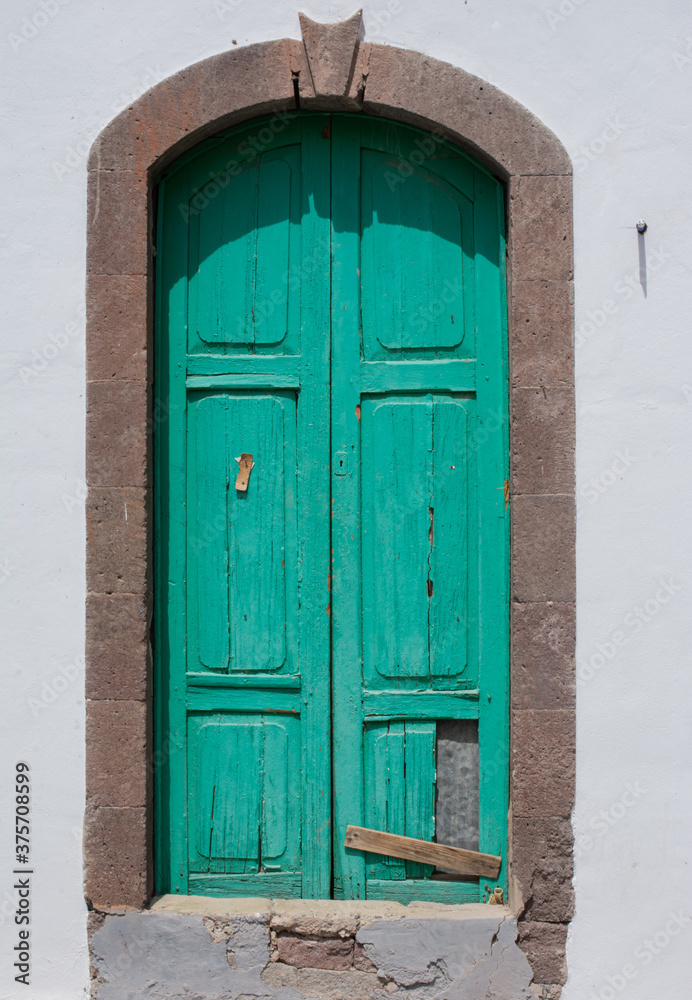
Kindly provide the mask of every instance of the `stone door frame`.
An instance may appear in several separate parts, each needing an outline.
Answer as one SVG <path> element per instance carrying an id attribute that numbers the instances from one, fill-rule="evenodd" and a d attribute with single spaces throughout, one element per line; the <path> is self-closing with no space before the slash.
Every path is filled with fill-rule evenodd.
<path id="1" fill-rule="evenodd" d="M 303 40 L 285 39 L 234 49 L 196 64 L 159 83 L 110 123 L 93 144 L 88 166 L 87 317 L 87 806 L 85 824 L 85 893 L 89 907 L 98 911 L 146 907 L 153 893 L 152 776 L 157 765 L 151 742 L 152 486 L 152 428 L 167 415 L 154 395 L 152 377 L 155 178 L 166 165 L 207 136 L 253 118 L 301 109 L 364 112 L 425 128 L 475 155 L 501 179 L 507 189 L 511 484 L 511 715 L 509 835 L 510 901 L 537 984 L 565 982 L 564 944 L 573 906 L 571 813 L 574 796 L 575 716 L 574 640 L 575 564 L 572 185 L 570 160 L 557 138 L 525 108 L 492 86 L 458 68 L 413 51 L 363 42 L 360 12 L 341 24 L 319 25 L 300 14 Z M 271 122 L 258 124 L 258 145 Z"/>

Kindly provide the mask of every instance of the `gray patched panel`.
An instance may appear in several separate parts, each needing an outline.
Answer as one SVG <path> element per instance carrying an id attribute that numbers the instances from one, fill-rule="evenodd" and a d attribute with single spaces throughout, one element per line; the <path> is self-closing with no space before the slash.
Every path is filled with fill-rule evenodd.
<path id="1" fill-rule="evenodd" d="M 298 968 L 275 961 L 271 964 L 268 917 L 259 920 L 245 915 L 226 917 L 220 923 L 200 915 L 149 912 L 107 916 L 90 943 L 95 972 L 94 997 L 98 1000 L 333 1000 L 391 1000 L 393 983 L 410 1000 L 530 1000 L 529 984 L 532 976 L 526 958 L 516 945 L 516 924 L 503 908 L 490 906 L 486 917 L 479 906 L 480 916 L 465 918 L 407 917 L 377 920 L 358 931 L 356 937 L 377 969 L 377 976 L 354 969 L 340 971 Z"/>
<path id="2" fill-rule="evenodd" d="M 437 842 L 453 846 L 477 851 L 479 843 L 479 772 L 478 727 L 476 720 L 440 720 L 437 724 L 436 753 L 436 789 L 435 826 Z"/>
<path id="3" fill-rule="evenodd" d="M 381 921 L 360 930 L 356 938 L 364 947 L 367 955 L 378 968 L 378 975 L 385 975 L 405 990 L 409 1000 L 529 1000 L 532 974 L 527 960 L 516 943 L 517 929 L 514 919 L 500 915 L 496 918 L 456 920 L 440 919 Z"/>
<path id="4" fill-rule="evenodd" d="M 225 941 L 213 944 L 201 916 L 143 912 L 107 917 L 103 926 L 92 937 L 92 959 L 100 984 L 96 995 L 99 1000 L 140 1000 L 145 997 L 155 1000 L 228 1000 L 242 996 L 274 999 L 278 995 L 264 986 L 259 975 L 269 959 L 269 934 L 267 926 L 255 923 L 239 922 L 238 945 L 234 950 L 235 969 L 229 965 Z"/>

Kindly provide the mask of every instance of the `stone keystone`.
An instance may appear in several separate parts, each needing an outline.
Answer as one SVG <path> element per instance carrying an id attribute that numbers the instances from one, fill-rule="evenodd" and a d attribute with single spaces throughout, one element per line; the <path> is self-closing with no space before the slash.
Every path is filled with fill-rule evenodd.
<path id="1" fill-rule="evenodd" d="M 316 96 L 343 96 L 347 94 L 355 60 L 358 37 L 362 21 L 362 9 L 347 20 L 333 24 L 320 24 L 312 20 L 302 13 L 299 14 L 302 36 L 314 88 Z"/>

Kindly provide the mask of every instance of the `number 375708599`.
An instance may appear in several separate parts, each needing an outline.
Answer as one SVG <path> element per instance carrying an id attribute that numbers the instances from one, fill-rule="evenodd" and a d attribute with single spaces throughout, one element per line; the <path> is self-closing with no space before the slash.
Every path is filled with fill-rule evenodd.
<path id="1" fill-rule="evenodd" d="M 29 764 L 20 761 L 16 766 L 15 783 L 15 846 L 16 860 L 20 865 L 29 864 L 30 842 L 30 787 Z"/>

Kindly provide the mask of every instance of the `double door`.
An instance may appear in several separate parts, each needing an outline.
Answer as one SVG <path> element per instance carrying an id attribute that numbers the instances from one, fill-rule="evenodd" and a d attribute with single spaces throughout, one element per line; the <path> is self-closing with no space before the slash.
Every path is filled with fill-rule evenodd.
<path id="1" fill-rule="evenodd" d="M 506 367 L 502 189 L 489 172 L 435 136 L 365 116 L 300 114 L 266 119 L 206 142 L 167 171 L 158 184 L 155 397 L 156 484 L 155 715 L 157 890 L 198 895 L 478 900 L 504 881 L 454 878 L 429 866 L 343 848 L 348 823 L 504 855 L 507 796 L 507 638 Z"/>

